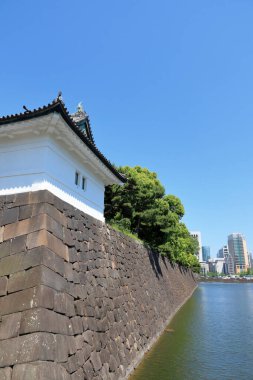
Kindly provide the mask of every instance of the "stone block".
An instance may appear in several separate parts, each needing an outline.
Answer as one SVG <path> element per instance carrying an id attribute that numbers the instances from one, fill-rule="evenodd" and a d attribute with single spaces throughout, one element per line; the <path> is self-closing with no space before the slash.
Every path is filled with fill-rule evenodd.
<path id="1" fill-rule="evenodd" d="M 109 380 L 110 377 L 108 376 L 110 376 L 109 371 L 109 365 L 108 363 L 104 363 L 100 372 L 102 379 L 107 379 Z"/>
<path id="2" fill-rule="evenodd" d="M 64 272 L 64 260 L 55 254 L 46 247 L 40 247 L 34 248 L 25 253 L 23 252 L 8 257 L 10 249 L 9 250 L 10 241 L 0 244 L 0 257 L 3 252 L 1 249 L 3 245 L 7 244 L 8 246 L 2 249 L 6 250 L 6 256 L 1 259 L 0 264 L 0 276 L 8 275 L 37 266 L 43 264 L 49 268 L 63 276 Z"/>
<path id="3" fill-rule="evenodd" d="M 57 292 L 55 293 L 54 304 L 54 310 L 59 313 L 67 315 L 69 317 L 75 316 L 74 298 L 71 296 L 65 293 L 61 293 Z"/>
<path id="4" fill-rule="evenodd" d="M 83 330 L 83 331 L 87 331 L 89 327 L 88 324 L 87 318 L 83 317 L 85 318 L 82 318 Z"/>
<path id="5" fill-rule="evenodd" d="M 30 193 L 29 202 L 27 203 L 48 203 L 53 205 L 57 200 L 57 196 L 56 198 L 52 193 L 47 190 L 39 190 L 41 191 L 31 192 Z"/>
<path id="6" fill-rule="evenodd" d="M 0 259 L 1 259 L 9 255 L 10 255 L 10 241 L 2 242 L 1 244 L 1 226 L 0 229 Z"/>
<path id="7" fill-rule="evenodd" d="M 56 335 L 55 336 L 56 342 L 55 361 L 58 362 L 62 363 L 67 362 L 68 358 L 68 347 L 66 339 L 67 337 L 63 335 L 58 334 Z"/>
<path id="8" fill-rule="evenodd" d="M 105 331 L 109 330 L 109 323 L 107 319 L 107 318 L 102 319 L 104 320 L 99 320 L 97 323 L 97 331 L 100 332 L 107 332 Z"/>
<path id="9" fill-rule="evenodd" d="M 14 313 L 16 314 L 12 314 L 5 316 L 4 315 L 1 319 L 0 326 L 0 340 L 8 339 L 11 338 L 15 337 L 19 335 L 20 326 L 21 318 L 21 313 Z"/>
<path id="10" fill-rule="evenodd" d="M 67 344 L 68 350 L 69 355 L 71 355 L 75 354 L 78 349 L 81 349 L 81 347 L 79 347 L 79 342 L 77 338 L 81 336 L 74 337 L 72 336 L 65 336 L 66 346 Z"/>
<path id="11" fill-rule="evenodd" d="M 56 290 L 61 291 L 66 291 L 67 289 L 67 281 L 60 275 L 56 273 L 50 269 L 44 266 L 41 266 L 41 283 L 50 287 L 51 287 Z"/>
<path id="12" fill-rule="evenodd" d="M 94 317 L 95 315 L 95 311 L 94 307 L 90 306 L 86 306 L 84 310 L 83 315 L 89 317 Z"/>
<path id="13" fill-rule="evenodd" d="M 110 336 L 106 333 L 99 333 L 99 340 L 102 348 L 105 348 L 107 344 L 109 337 Z"/>
<path id="14" fill-rule="evenodd" d="M 0 367 L 10 366 L 21 363 L 25 363 L 39 360 L 48 361 L 54 361 L 56 358 L 56 340 L 54 334 L 42 333 L 36 333 L 32 334 L 26 335 L 10 339 L 0 341 Z"/>
<path id="15" fill-rule="evenodd" d="M 90 357 L 90 361 L 92 365 L 95 372 L 99 371 L 101 369 L 102 365 L 99 354 L 96 352 L 92 352 Z"/>
<path id="16" fill-rule="evenodd" d="M 46 362 L 37 362 L 33 363 L 19 364 L 14 366 L 13 371 L 12 380 L 72 380 L 70 376 L 62 365 L 56 363 Z"/>
<path id="17" fill-rule="evenodd" d="M 88 325 L 88 329 L 92 331 L 96 331 L 97 329 L 97 324 L 95 318 L 89 317 L 86 318 Z"/>
<path id="18" fill-rule="evenodd" d="M 76 349 L 79 350 L 83 347 L 84 343 L 84 339 L 82 335 L 78 335 L 74 338 L 75 340 Z"/>
<path id="19" fill-rule="evenodd" d="M 37 309 L 32 309 L 22 312 L 22 315 L 20 329 L 20 333 L 21 335 L 30 333 L 35 332 L 49 332 L 59 334 L 68 335 L 72 335 L 72 326 L 69 322 L 69 318 L 63 315 L 57 313 L 53 311 L 42 308 L 35 308 Z"/>
<path id="20" fill-rule="evenodd" d="M 69 246 L 69 247 L 73 247 L 75 246 L 75 242 L 73 238 L 73 235 L 69 229 L 65 227 L 64 229 L 63 227 L 63 242 Z"/>
<path id="21" fill-rule="evenodd" d="M 74 335 L 81 334 L 82 334 L 83 330 L 82 318 L 78 316 L 76 316 L 70 319 L 72 326 Z"/>
<path id="22" fill-rule="evenodd" d="M 102 347 L 100 354 L 100 356 L 102 363 L 109 363 L 110 359 L 110 354 L 108 350 L 103 348 Z"/>
<path id="23" fill-rule="evenodd" d="M 19 207 L 14 207 L 16 208 L 7 209 L 4 211 L 2 219 L 2 223 L 3 225 L 7 225 L 16 222 L 18 220 L 19 212 Z"/>
<path id="24" fill-rule="evenodd" d="M 41 203 L 33 205 L 32 213 L 32 217 L 33 216 L 40 214 L 44 214 L 43 213 L 48 215 L 63 226 L 67 226 L 67 220 L 66 216 L 55 207 L 55 205 L 52 205 L 48 203 Z"/>
<path id="25" fill-rule="evenodd" d="M 10 380 L 12 379 L 11 375 L 12 377 L 12 369 L 10 368 L 0 368 L 0 379 L 3 380 Z"/>
<path id="26" fill-rule="evenodd" d="M 54 236 L 62 240 L 63 240 L 63 228 L 61 224 L 60 223 L 49 216 L 47 214 L 46 227 L 47 231 L 51 232 Z"/>
<path id="27" fill-rule="evenodd" d="M 82 368 L 79 368 L 78 370 L 71 375 L 71 380 L 83 380 L 84 378 L 84 372 Z"/>
<path id="28" fill-rule="evenodd" d="M 76 372 L 79 367 L 77 359 L 77 357 L 74 353 L 74 355 L 72 355 L 68 358 L 67 365 L 66 367 L 68 372 L 71 374 L 75 372 Z"/>
<path id="29" fill-rule="evenodd" d="M 4 227 L 2 227 L 4 226 L 0 227 L 0 243 L 2 243 L 4 238 Z"/>
<path id="30" fill-rule="evenodd" d="M 93 339 L 93 345 L 94 349 L 98 352 L 100 352 L 102 348 L 101 335 L 101 333 L 94 332 Z"/>
<path id="31" fill-rule="evenodd" d="M 41 264 L 43 264 L 54 271 L 62 276 L 64 276 L 64 269 L 65 271 L 64 263 L 65 263 L 63 258 L 57 255 L 46 247 L 42 246 L 43 247 L 37 247 L 30 251 L 31 253 L 33 250 L 37 250 L 40 251 L 41 249 L 41 258 L 42 256 Z"/>
<path id="32" fill-rule="evenodd" d="M 11 224 L 6 225 L 4 229 L 4 240 L 7 240 L 11 238 L 23 235 L 37 231 L 45 229 L 54 234 L 57 238 L 63 239 L 63 228 L 61 224 L 46 214 L 41 214 L 33 216 L 28 219 L 21 220 L 14 223 L 10 222 Z M 9 209 L 9 213 L 16 209 Z"/>
<path id="33" fill-rule="evenodd" d="M 83 370 L 85 375 L 85 379 L 88 380 L 92 380 L 94 373 L 93 367 L 90 361 L 88 360 L 83 366 Z"/>
<path id="34" fill-rule="evenodd" d="M 8 239 L 23 235 L 25 235 L 29 233 L 47 228 L 47 223 L 48 217 L 46 214 L 42 214 L 37 216 L 27 219 L 10 224 L 6 225 L 4 229 L 4 240 L 8 240 Z"/>
<path id="35" fill-rule="evenodd" d="M 24 269 L 24 264 L 23 264 L 25 257 L 25 255 L 23 254 L 19 254 L 15 255 L 9 256 L 4 257 L 1 261 L 0 270 L 0 276 L 9 275 L 16 272 Z"/>
<path id="36" fill-rule="evenodd" d="M 64 265 L 64 276 L 68 281 L 73 282 L 74 278 L 73 277 L 73 273 L 72 264 L 65 262 Z"/>
<path id="37" fill-rule="evenodd" d="M 29 288 L 34 287 L 41 284 L 41 273 L 42 269 L 40 265 L 36 267 L 31 269 L 30 270 L 18 272 L 11 275 L 8 282 L 8 293 L 12 293 L 15 292 Z"/>
<path id="38" fill-rule="evenodd" d="M 115 358 L 115 356 L 111 355 L 110 354 L 109 367 L 109 368 L 111 372 L 115 372 L 117 370 L 118 366 L 118 364 Z"/>
<path id="39" fill-rule="evenodd" d="M 10 254 L 15 254 L 20 252 L 24 252 L 26 249 L 26 235 L 22 235 L 15 238 L 11 239 L 10 248 Z"/>
<path id="40" fill-rule="evenodd" d="M 63 258 L 67 261 L 69 261 L 68 246 L 64 245 L 62 241 L 47 231 L 46 230 L 42 230 L 29 234 L 27 238 L 27 245 L 28 249 L 31 249 L 35 247 L 43 246 L 43 245 L 47 247 L 52 251 L 59 256 Z"/>
<path id="41" fill-rule="evenodd" d="M 84 316 L 85 314 L 85 305 L 83 301 L 82 300 L 79 300 L 75 301 L 75 306 L 76 314 L 79 316 Z"/>
<path id="42" fill-rule="evenodd" d="M 10 208 L 15 206 L 16 207 L 21 205 L 25 205 L 29 203 L 29 197 L 30 193 L 28 192 L 24 192 L 26 193 L 21 193 L 9 195 L 7 195 L 6 199 L 6 203 L 8 203 L 8 207 Z"/>
<path id="43" fill-rule="evenodd" d="M 84 357 L 82 350 L 79 350 L 79 352 L 78 350 L 76 354 L 78 366 L 79 368 L 83 366 L 86 360 Z"/>
<path id="44" fill-rule="evenodd" d="M 81 351 L 82 353 L 83 359 L 84 357 L 84 362 L 86 362 L 90 357 L 92 351 L 93 351 L 92 347 L 88 344 L 84 343 Z"/>
<path id="45" fill-rule="evenodd" d="M 93 344 L 93 332 L 88 330 L 86 331 L 82 334 L 82 335 L 84 342 L 88 343 L 91 347 Z"/>
<path id="46" fill-rule="evenodd" d="M 67 283 L 65 279 L 61 276 L 43 265 L 31 268 L 31 269 L 13 274 L 9 279 L 8 284 L 8 293 L 10 293 L 36 286 L 41 284 L 46 285 L 54 289 L 59 291 L 67 289 Z"/>
<path id="47" fill-rule="evenodd" d="M 19 211 L 19 218 L 20 222 L 22 220 L 31 218 L 33 215 L 33 209 L 34 205 L 23 205 L 25 206 L 20 206 Z"/>
<path id="48" fill-rule="evenodd" d="M 53 289 L 40 285 L 40 286 L 28 289 L 15 293 L 4 296 L 0 298 L 0 311 L 1 315 L 5 315 L 38 307 L 44 307 L 48 309 L 53 309 L 54 305 L 54 293 Z"/>
<path id="49" fill-rule="evenodd" d="M 79 298 L 83 300 L 85 300 L 87 297 L 87 290 L 85 286 L 86 285 L 82 285 L 76 284 L 75 286 L 77 298 Z"/>
<path id="50" fill-rule="evenodd" d="M 8 281 L 7 277 L 1 277 L 0 280 L 0 296 L 6 295 L 7 293 L 7 287 Z"/>

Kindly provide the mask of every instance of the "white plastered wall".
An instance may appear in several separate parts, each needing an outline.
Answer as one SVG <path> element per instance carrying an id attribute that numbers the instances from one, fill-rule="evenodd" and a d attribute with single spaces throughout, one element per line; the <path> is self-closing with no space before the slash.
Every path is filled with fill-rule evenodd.
<path id="1" fill-rule="evenodd" d="M 50 137 L 35 136 L 27 137 L 16 140 L 15 138 L 10 141 L 0 141 L 0 195 L 10 194 L 30 191 L 34 191 L 46 189 L 65 201 L 84 212 L 100 220 L 104 221 L 104 183 L 103 179 L 99 177 L 99 173 L 95 174 L 87 161 L 85 164 L 82 160 L 74 151 L 70 152 L 65 148 L 64 144 Z M 77 170 L 80 174 L 80 186 L 75 186 L 75 173 Z M 81 179 L 83 175 L 86 181 L 84 191 L 81 187 Z"/>

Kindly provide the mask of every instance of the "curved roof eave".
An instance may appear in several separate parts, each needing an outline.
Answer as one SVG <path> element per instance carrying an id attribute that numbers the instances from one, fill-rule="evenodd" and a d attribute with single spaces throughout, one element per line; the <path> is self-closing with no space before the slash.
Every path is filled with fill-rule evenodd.
<path id="1" fill-rule="evenodd" d="M 0 118 L 0 126 L 21 121 L 23 121 L 42 116 L 55 112 L 59 113 L 66 122 L 67 124 L 77 136 L 81 139 L 83 143 L 87 145 L 90 150 L 94 153 L 109 170 L 123 183 L 127 181 L 126 177 L 117 171 L 107 158 L 103 155 L 93 142 L 89 140 L 75 122 L 74 122 L 59 95 L 57 98 L 47 105 L 33 110 L 27 110 L 23 113 L 12 115 L 5 116 Z"/>

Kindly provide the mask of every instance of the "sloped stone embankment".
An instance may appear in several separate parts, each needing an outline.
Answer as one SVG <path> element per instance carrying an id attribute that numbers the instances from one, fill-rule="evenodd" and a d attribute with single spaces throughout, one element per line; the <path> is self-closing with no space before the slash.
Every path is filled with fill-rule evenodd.
<path id="1" fill-rule="evenodd" d="M 111 229 L 106 225 L 86 215 L 63 202 L 47 191 L 41 191 L 0 197 L 0 380 L 73 380 L 94 379 L 113 380 L 124 379 L 163 330 L 168 320 L 192 293 L 196 285 L 192 273 L 161 259 L 141 244 Z"/>

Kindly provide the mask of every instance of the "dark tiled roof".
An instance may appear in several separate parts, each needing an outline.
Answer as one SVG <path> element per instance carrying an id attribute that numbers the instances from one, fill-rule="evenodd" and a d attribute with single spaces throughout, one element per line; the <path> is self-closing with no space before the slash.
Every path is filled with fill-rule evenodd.
<path id="1" fill-rule="evenodd" d="M 47 105 L 38 108 L 33 110 L 28 110 L 24 105 L 25 112 L 20 114 L 8 115 L 0 118 L 0 127 L 3 125 L 15 122 L 23 121 L 42 116 L 55 112 L 59 113 L 69 126 L 72 130 L 90 149 L 104 164 L 121 182 L 126 182 L 126 178 L 114 168 L 114 167 L 99 150 L 95 145 L 88 117 L 87 116 L 86 127 L 84 131 L 74 120 L 69 113 L 62 100 L 59 95 L 57 98 Z"/>

